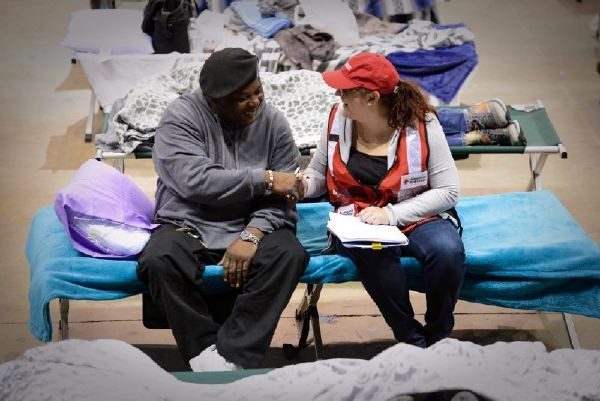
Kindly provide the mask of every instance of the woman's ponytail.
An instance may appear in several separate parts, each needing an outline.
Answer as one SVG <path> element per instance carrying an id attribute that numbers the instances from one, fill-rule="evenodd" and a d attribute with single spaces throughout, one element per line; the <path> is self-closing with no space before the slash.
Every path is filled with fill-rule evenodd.
<path id="1" fill-rule="evenodd" d="M 382 95 L 382 99 L 388 108 L 388 123 L 392 128 L 399 129 L 410 126 L 416 128 L 417 121 L 422 121 L 426 123 L 426 115 L 429 113 L 437 114 L 434 107 L 429 104 L 426 98 L 420 89 L 415 83 L 408 81 L 400 80 L 397 85 L 393 93 L 386 95 Z"/>

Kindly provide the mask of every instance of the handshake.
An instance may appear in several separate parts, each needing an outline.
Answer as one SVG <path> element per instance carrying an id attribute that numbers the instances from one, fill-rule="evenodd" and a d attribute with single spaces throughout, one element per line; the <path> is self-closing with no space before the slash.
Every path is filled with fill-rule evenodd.
<path id="1" fill-rule="evenodd" d="M 291 202 L 296 202 L 301 200 L 304 198 L 307 188 L 307 182 L 302 173 L 299 173 L 299 169 L 296 169 L 296 172 L 292 173 L 284 172 L 276 172 L 271 170 L 267 170 L 264 172 L 265 188 L 273 193 L 284 197 Z"/>

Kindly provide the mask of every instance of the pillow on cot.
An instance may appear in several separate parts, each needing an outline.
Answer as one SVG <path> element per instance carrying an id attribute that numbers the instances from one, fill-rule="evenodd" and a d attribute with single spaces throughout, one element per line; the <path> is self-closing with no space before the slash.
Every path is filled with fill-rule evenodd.
<path id="1" fill-rule="evenodd" d="M 57 216 L 65 228 L 75 249 L 89 256 L 112 258 L 126 258 L 133 257 L 140 253 L 149 238 L 151 230 L 158 225 L 152 224 L 154 204 L 131 179 L 105 163 L 94 160 L 87 160 L 78 170 L 70 183 L 57 194 L 54 205 Z"/>

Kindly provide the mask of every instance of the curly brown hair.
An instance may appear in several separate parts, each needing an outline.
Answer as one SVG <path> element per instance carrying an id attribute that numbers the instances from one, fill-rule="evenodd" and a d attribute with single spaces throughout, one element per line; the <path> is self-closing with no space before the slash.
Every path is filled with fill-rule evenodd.
<path id="1" fill-rule="evenodd" d="M 437 116 L 435 108 L 431 106 L 417 84 L 409 81 L 400 80 L 392 94 L 381 95 L 381 99 L 388 110 L 388 124 L 395 129 L 401 129 L 407 127 L 417 128 L 416 122 L 419 121 L 426 123 L 426 114 L 431 113 Z"/>

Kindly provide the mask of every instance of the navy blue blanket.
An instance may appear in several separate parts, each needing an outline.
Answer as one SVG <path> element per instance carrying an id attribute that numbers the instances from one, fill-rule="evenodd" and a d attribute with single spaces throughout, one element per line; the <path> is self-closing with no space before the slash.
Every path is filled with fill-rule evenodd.
<path id="1" fill-rule="evenodd" d="M 467 271 L 460 298 L 469 301 L 512 308 L 544 311 L 567 312 L 600 318 L 600 248 L 585 232 L 550 191 L 533 192 L 467 197 L 461 198 L 457 209 L 464 225 L 463 239 L 465 244 Z M 75 250 L 51 206 L 39 210 L 33 219 L 26 246 L 26 253 L 30 269 L 30 316 L 29 327 L 32 334 L 41 341 L 50 341 L 53 336 L 48 303 L 59 297 L 76 300 L 105 300 L 122 298 L 140 293 L 144 289 L 136 276 L 136 260 L 111 260 L 88 257 Z M 298 236 L 311 255 L 311 260 L 300 281 L 307 283 L 338 283 L 358 280 L 356 269 L 349 259 L 335 255 L 321 257 L 318 252 L 325 247 L 327 214 L 331 209 L 328 203 L 298 204 L 299 217 Z M 403 266 L 407 271 L 411 288 L 422 292 L 423 280 L 419 264 L 412 258 L 402 258 Z M 207 266 L 204 276 L 207 289 L 214 292 L 226 289 L 220 266 Z"/>
<path id="2" fill-rule="evenodd" d="M 412 52 L 400 51 L 389 53 L 386 57 L 395 67 L 402 78 L 415 81 L 425 90 L 448 104 L 457 94 L 466 79 L 478 63 L 478 57 L 473 43 L 466 43 L 462 45 L 432 50 L 419 50 Z"/>

